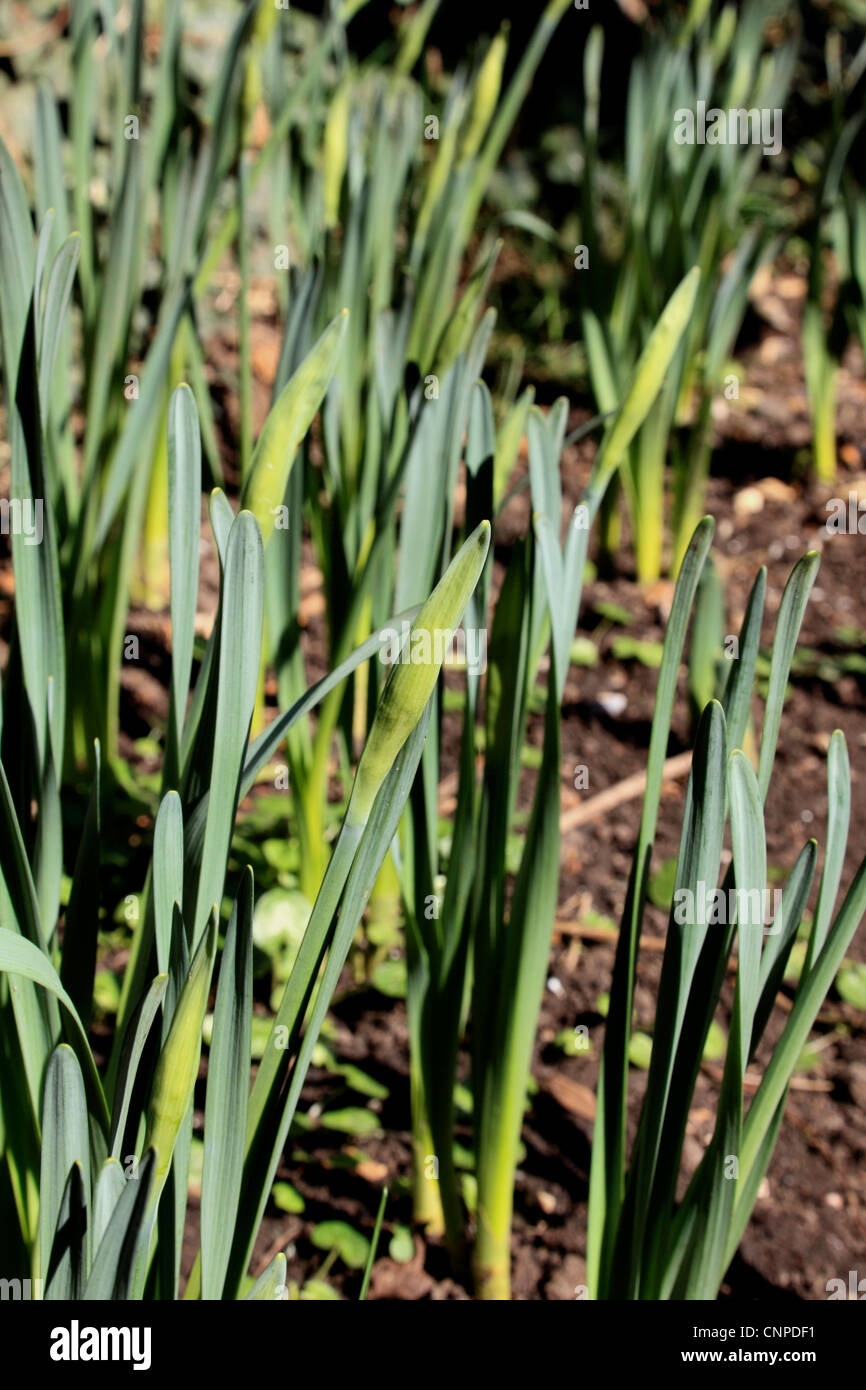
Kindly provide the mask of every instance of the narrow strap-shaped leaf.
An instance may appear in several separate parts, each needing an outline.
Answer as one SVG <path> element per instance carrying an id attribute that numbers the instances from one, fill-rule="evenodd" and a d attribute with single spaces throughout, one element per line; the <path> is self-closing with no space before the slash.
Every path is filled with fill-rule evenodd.
<path id="1" fill-rule="evenodd" d="M 222 489 L 218 487 L 212 490 L 210 498 L 209 514 L 212 529 L 217 547 L 221 568 L 225 569 L 228 539 L 235 517 L 231 505 Z"/>
<path id="2" fill-rule="evenodd" d="M 66 240 L 69 229 L 69 219 L 63 169 L 63 140 L 56 100 L 49 85 L 44 81 L 39 84 L 36 95 L 34 138 L 34 164 L 36 205 L 39 216 L 43 218 L 48 210 L 53 209 L 55 216 L 53 245 L 58 248 Z"/>
<path id="3" fill-rule="evenodd" d="M 485 1072 L 480 1081 L 475 1119 L 478 1192 L 476 1278 L 482 1293 L 487 1287 L 497 1297 L 509 1273 L 500 1263 L 507 1255 L 513 1203 L 513 1186 L 533 1043 L 548 969 L 559 879 L 560 747 L 555 657 L 547 699 L 543 759 L 535 794 L 533 808 L 500 955 L 496 963 L 492 1033 L 488 1039 Z"/>
<path id="4" fill-rule="evenodd" d="M 229 538 L 223 586 L 219 665 L 210 794 L 193 926 L 193 947 L 202 934 L 212 904 L 221 902 L 228 851 L 235 815 L 241 769 L 246 748 L 257 689 L 262 637 L 264 593 L 264 560 L 261 531 L 253 515 L 243 510 L 234 522 Z"/>
<path id="5" fill-rule="evenodd" d="M 172 393 L 168 417 L 168 518 L 171 583 L 170 598 L 172 633 L 171 696 L 170 728 L 171 764 L 178 776 L 181 768 L 182 734 L 192 665 L 198 577 L 201 476 L 201 442 L 195 401 L 189 386 L 181 385 Z"/>
<path id="6" fill-rule="evenodd" d="M 87 1106 L 81 1070 L 73 1049 L 62 1043 L 52 1053 L 46 1069 L 42 1114 L 42 1145 L 40 1179 L 40 1269 L 44 1280 L 48 1278 L 51 1254 L 63 1202 L 73 1165 L 79 1165 L 81 1193 L 89 1210 L 90 1180 L 90 1153 Z M 71 1211 L 67 1217 L 76 1219 Z"/>
<path id="7" fill-rule="evenodd" d="M 287 1263 L 285 1253 L 279 1252 L 245 1295 L 245 1300 L 252 1301 L 282 1301 L 285 1295 L 286 1285 L 286 1271 Z"/>
<path id="8" fill-rule="evenodd" d="M 384 1187 L 382 1192 L 369 1251 L 363 1277 L 361 1290 L 359 1296 L 359 1301 L 366 1301 L 373 1266 L 375 1261 L 388 1194 L 388 1188 Z"/>
<path id="9" fill-rule="evenodd" d="M 739 749 L 730 754 L 728 773 L 731 835 L 737 904 L 738 962 L 737 988 L 739 995 L 740 1053 L 743 1073 L 748 1059 L 754 1016 L 759 997 L 761 960 L 764 926 L 762 905 L 767 882 L 766 845 L 762 807 L 757 780 L 748 759 Z"/>
<path id="10" fill-rule="evenodd" d="M 547 515 L 536 513 L 533 517 L 533 525 L 544 578 L 544 588 L 550 615 L 551 636 L 554 650 L 557 675 L 569 666 L 569 654 L 573 633 L 567 635 L 565 625 L 567 595 L 564 586 L 563 561 L 558 538 L 558 530 Z"/>
<path id="11" fill-rule="evenodd" d="M 746 1176 L 756 1160 L 766 1132 L 785 1093 L 795 1066 L 816 1016 L 866 908 L 866 858 L 860 866 L 823 946 L 796 997 L 785 1028 L 775 1048 L 759 1088 L 754 1097 L 745 1122 L 741 1159 L 741 1173 Z"/>
<path id="12" fill-rule="evenodd" d="M 114 1111 L 110 1141 L 111 1148 L 110 1157 L 116 1159 L 123 1157 L 121 1151 L 132 1095 L 143 1050 L 166 990 L 169 975 L 162 973 L 155 977 L 147 993 L 132 1018 L 126 1033 L 119 1066 L 115 1092 Z"/>
<path id="13" fill-rule="evenodd" d="M 158 1061 L 150 1093 L 145 1140 L 145 1148 L 155 1150 L 154 1184 L 154 1200 L 158 1200 L 168 1172 L 180 1127 L 191 1105 L 201 1049 L 201 1031 L 206 1011 L 217 940 L 217 913 L 215 908 L 191 962 L 189 972 Z"/>
<path id="14" fill-rule="evenodd" d="M 128 1179 L 116 1202 L 95 1256 L 83 1297 L 85 1301 L 129 1300 L 135 1296 L 136 1283 L 140 1278 L 140 1268 L 146 1257 L 152 1224 L 148 1217 L 155 1174 L 156 1160 L 152 1150 L 148 1150 L 138 1164 L 134 1175 Z"/>
<path id="15" fill-rule="evenodd" d="M 732 1214 L 722 1268 L 722 1276 L 733 1258 L 758 1197 L 758 1193 L 770 1163 L 784 1116 L 788 1093 L 787 1086 L 762 1138 L 748 1172 L 740 1175 L 734 1210 Z"/>
<path id="16" fill-rule="evenodd" d="M 653 330 L 634 370 L 620 411 L 599 452 L 587 492 L 593 514 L 610 477 L 620 465 L 631 442 L 653 405 L 693 312 L 700 280 L 700 270 L 696 265 L 687 274 L 672 295 Z"/>
<path id="17" fill-rule="evenodd" d="M 153 864 L 153 906 L 158 970 L 162 973 L 169 971 L 174 907 L 183 903 L 184 834 L 182 805 L 178 793 L 167 792 L 160 805 L 154 829 Z"/>
<path id="18" fill-rule="evenodd" d="M 722 700 L 726 718 L 729 740 L 729 751 L 741 747 L 747 726 L 760 638 L 760 634 L 766 590 L 766 567 L 760 567 L 749 596 L 739 637 L 739 650 L 737 659 L 731 661 L 731 669 Z"/>
<path id="19" fill-rule="evenodd" d="M 39 395 L 43 430 L 46 426 L 51 397 L 51 387 L 61 341 L 66 324 L 66 317 L 79 256 L 81 240 L 79 233 L 73 233 L 62 244 L 52 264 L 47 284 L 39 350 Z"/>
<path id="20" fill-rule="evenodd" d="M 128 141 L 126 148 L 122 183 L 112 211 L 112 235 L 108 244 L 108 257 L 101 280 L 98 313 L 88 375 L 83 479 L 86 486 L 93 485 L 113 374 L 126 342 L 137 275 L 136 263 L 141 221 L 141 153 L 139 141 Z"/>
<path id="21" fill-rule="evenodd" d="M 259 1076 L 250 1101 L 243 1191 L 226 1289 L 235 1288 L 245 1271 L 252 1245 L 319 1033 L 358 923 L 396 830 L 420 761 L 429 715 L 427 708 L 395 758 L 363 829 L 349 823 L 344 824 L 345 855 L 338 845 L 330 864 L 338 863 L 339 874 L 329 886 L 327 876 L 320 893 L 327 929 L 334 935 L 286 1095 L 281 1094 L 280 1078 L 286 1074 L 284 1067 L 262 1079 L 272 1084 L 259 1087 Z M 306 966 L 300 1017 L 314 986 L 322 951 Z M 266 1057 L 284 1050 L 275 1024 Z M 339 902 L 340 908 L 335 931 L 332 923 Z M 293 972 L 300 972 L 300 953 Z M 340 902 L 341 878 L 346 887 Z M 351 866 L 346 878 L 346 862 Z"/>
<path id="22" fill-rule="evenodd" d="M 60 893 L 63 869 L 63 833 L 59 786 L 52 743 L 49 737 L 45 743 L 39 801 L 39 811 L 33 855 L 41 921 L 51 926 L 49 941 L 53 946 L 60 905 Z M 54 695 L 54 679 L 49 676 L 46 695 L 46 729 L 51 727 Z"/>
<path id="23" fill-rule="evenodd" d="M 93 1222 L 92 1247 L 94 1251 L 98 1250 L 115 1208 L 125 1186 L 124 1171 L 117 1159 L 107 1158 L 101 1168 L 95 1186 L 93 1202 Z"/>
<path id="24" fill-rule="evenodd" d="M 127 404 L 124 425 L 107 471 L 105 485 L 92 535 L 88 526 L 81 537 L 79 566 L 85 565 L 94 551 L 99 551 L 117 517 L 136 468 L 140 464 L 142 439 L 147 429 L 152 427 L 156 411 L 161 410 L 162 394 L 179 325 L 188 305 L 189 285 L 183 285 L 168 296 L 162 307 L 156 333 L 150 346 L 142 375 L 139 397 Z"/>
<path id="25" fill-rule="evenodd" d="M 699 582 L 695 603 L 694 622 L 689 660 L 689 685 L 693 704 L 698 713 L 717 694 L 724 636 L 724 589 L 710 554 Z"/>
<path id="26" fill-rule="evenodd" d="M 743 1081 L 752 1034 L 754 1013 L 758 1000 L 763 921 L 762 903 L 766 880 L 765 836 L 760 793 L 754 771 L 743 753 L 736 749 L 730 756 L 728 766 L 731 831 L 739 954 L 734 1007 L 715 1129 L 702 1176 L 705 1193 L 700 1202 L 696 1191 L 691 1198 L 699 1208 L 690 1265 L 684 1269 L 682 1297 L 693 1299 L 714 1298 L 723 1274 L 726 1242 L 737 1191 L 742 1123 Z"/>
<path id="27" fill-rule="evenodd" d="M 274 529 L 276 510 L 283 502 L 289 473 L 300 441 L 304 438 L 334 376 L 339 359 L 349 311 L 343 310 L 329 325 L 304 361 L 291 378 L 270 413 L 257 442 L 241 504 L 253 513 L 261 528 L 263 544 L 267 544 Z"/>
<path id="28" fill-rule="evenodd" d="M 435 579 L 437 554 L 447 533 L 437 514 L 437 499 L 441 499 L 447 485 L 452 424 L 458 417 L 461 381 L 465 367 L 461 358 L 441 379 L 438 398 L 424 403 L 409 446 L 405 474 L 405 490 L 400 532 L 400 551 L 394 602 L 399 609 L 425 597 Z"/>
<path id="29" fill-rule="evenodd" d="M 726 736 L 724 716 L 719 702 L 711 701 L 702 715 L 695 747 L 678 856 L 673 902 L 658 998 L 656 1027 L 635 1163 L 629 1181 L 633 1218 L 631 1231 L 624 1223 L 619 1245 L 630 1243 L 634 1259 L 642 1247 L 645 1227 L 652 1214 L 648 1200 L 655 1177 L 667 1103 L 679 1037 L 686 1014 L 691 985 L 708 929 L 705 892 L 718 881 L 725 816 L 725 775 Z"/>
<path id="30" fill-rule="evenodd" d="M 0 762 L 0 926 L 34 945 L 41 939 L 39 910 L 25 850 L 4 770 Z M 33 1123 L 38 1133 L 44 1069 L 60 1031 L 59 1012 L 53 999 L 34 987 L 27 977 L 14 982 L 16 987 L 11 991 L 11 1001 L 29 1096 Z"/>
<path id="31" fill-rule="evenodd" d="M 474 224 L 489 178 L 499 159 L 520 107 L 531 84 L 538 65 L 568 6 L 567 0 L 548 0 L 507 87 L 496 105 L 496 112 L 476 161 L 473 166 L 472 182 L 461 208 L 460 238 L 465 243 Z"/>
<path id="32" fill-rule="evenodd" d="M 624 1186 L 625 1159 L 626 1091 L 634 977 L 652 845 L 655 837 L 664 762 L 666 756 L 678 673 L 689 617 L 700 573 L 711 543 L 715 523 L 707 517 L 697 526 L 679 571 L 664 642 L 647 763 L 647 777 L 638 842 L 625 902 L 615 964 L 599 1087 L 605 1087 L 604 1137 L 597 1123 L 593 1143 L 603 1146 L 607 1193 L 605 1202 L 594 1205 L 594 1213 L 604 1212 L 605 1229 L 591 1224 L 588 1236 L 588 1282 L 591 1292 L 598 1292 L 602 1265 L 602 1241 L 615 1239 Z"/>
<path id="33" fill-rule="evenodd" d="M 808 945 L 803 975 L 808 973 L 825 941 L 830 922 L 842 872 L 847 841 L 851 806 L 851 790 L 850 769 L 845 736 L 838 728 L 832 733 L 827 755 L 828 797 L 828 824 L 824 865 L 821 878 L 813 928 Z"/>
<path id="34" fill-rule="evenodd" d="M 101 748 L 97 739 L 94 744 L 94 757 L 90 795 L 83 831 L 79 844 L 65 920 L 60 978 L 85 1023 L 89 1023 L 92 1005 L 98 939 L 101 823 Z"/>
<path id="35" fill-rule="evenodd" d="M 252 955 L 253 877 L 249 868 L 243 876 L 227 930 L 214 1009 L 212 1042 L 208 1062 L 208 1082 L 205 1105 L 204 1152 L 201 1201 L 201 1246 L 202 1298 L 220 1300 L 228 1266 L 243 1172 L 249 1080 L 252 1007 Z"/>
<path id="36" fill-rule="evenodd" d="M 761 959 L 760 980 L 760 996 L 753 1023 L 750 1057 L 755 1053 L 775 1004 L 791 949 L 803 915 L 814 875 L 817 857 L 817 842 L 812 838 L 803 847 L 784 887 L 771 930 L 767 935 Z"/>
<path id="37" fill-rule="evenodd" d="M 820 555 L 812 550 L 800 559 L 790 575 L 781 600 L 773 644 L 770 673 L 759 759 L 758 780 L 762 798 L 766 800 L 773 768 L 781 718 L 790 667 L 806 606 L 819 567 Z"/>
<path id="38" fill-rule="evenodd" d="M 15 616 L 20 645 L 24 683 L 35 728 L 39 759 L 45 769 L 47 741 L 50 737 L 55 767 L 62 767 L 65 723 L 66 656 L 55 516 L 47 496 L 38 390 L 38 374 L 35 331 L 35 308 L 32 298 L 20 349 L 18 376 L 14 391 L 14 401 L 7 408 L 12 457 L 11 492 L 22 509 L 22 530 L 13 537 L 13 565 L 16 601 Z M 49 681 L 53 682 L 50 705 L 46 697 Z"/>
<path id="39" fill-rule="evenodd" d="M 63 1192 L 46 1272 L 42 1276 L 45 1282 L 45 1300 L 76 1301 L 81 1297 L 87 1275 L 89 1236 L 89 1188 L 83 1179 L 81 1162 L 75 1161 L 71 1167 Z"/>
<path id="40" fill-rule="evenodd" d="M 0 970 L 22 975 L 38 984 L 55 996 L 65 1008 L 72 1024 L 71 1045 L 79 1061 L 89 1096 L 91 1112 L 107 1134 L 109 1127 L 109 1118 L 104 1094 L 82 1023 L 73 1003 L 64 989 L 54 969 L 46 955 L 24 937 L 0 927 Z"/>
<path id="41" fill-rule="evenodd" d="M 2 334 L 4 374 L 7 388 L 6 401 L 13 401 L 18 376 L 19 360 L 33 284 L 34 257 L 33 232 L 25 191 L 18 171 L 5 143 L 0 138 L 0 330 Z"/>

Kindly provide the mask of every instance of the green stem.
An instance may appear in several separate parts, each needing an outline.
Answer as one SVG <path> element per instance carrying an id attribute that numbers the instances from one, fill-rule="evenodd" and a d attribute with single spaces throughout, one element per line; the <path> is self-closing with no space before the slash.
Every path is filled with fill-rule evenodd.
<path id="1" fill-rule="evenodd" d="M 428 1162 L 434 1155 L 433 1140 L 424 1105 L 423 1085 L 415 1059 L 412 1059 L 410 1073 L 410 1095 L 412 1118 L 413 1171 L 413 1214 L 415 1222 L 425 1228 L 428 1235 L 437 1237 L 444 1234 L 445 1226 L 438 1176 L 428 1174 Z"/>
<path id="2" fill-rule="evenodd" d="M 837 372 L 828 358 L 823 378 L 823 390 L 815 397 L 813 409 L 814 444 L 814 461 L 816 476 L 820 482 L 830 484 L 835 483 L 837 467 L 835 423 L 836 406 Z"/>
<path id="3" fill-rule="evenodd" d="M 476 1297 L 482 1301 L 511 1301 L 510 1263 L 510 1234 L 513 1199 L 511 1184 L 507 1180 L 499 1183 L 494 1200 L 483 1210 L 479 1201 L 477 1234 L 473 1258 L 473 1274 Z"/>

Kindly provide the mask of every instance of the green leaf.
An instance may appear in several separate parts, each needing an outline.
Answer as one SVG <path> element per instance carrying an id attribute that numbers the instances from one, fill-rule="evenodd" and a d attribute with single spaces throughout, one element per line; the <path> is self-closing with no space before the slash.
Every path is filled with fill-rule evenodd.
<path id="1" fill-rule="evenodd" d="M 81 239 L 79 233 L 74 233 L 64 241 L 53 262 L 47 283 L 39 353 L 39 396 L 43 429 L 45 429 L 50 406 L 52 381 L 65 326 L 65 321 L 80 250 Z M 36 308 L 38 314 L 40 307 L 37 300 Z"/>
<path id="2" fill-rule="evenodd" d="M 96 961 L 99 908 L 101 817 L 101 750 L 98 740 L 94 743 L 94 761 L 90 796 L 83 830 L 79 844 L 65 920 L 60 978 L 85 1023 L 89 1022 Z"/>
<path id="3" fill-rule="evenodd" d="M 242 495 L 242 505 L 253 513 L 261 529 L 263 545 L 267 544 L 274 530 L 276 510 L 283 503 L 290 470 L 299 444 L 306 434 L 334 376 L 346 327 L 348 311 L 344 309 L 330 324 L 287 384 L 271 411 L 261 433 L 252 457 L 249 478 Z"/>
<path id="4" fill-rule="evenodd" d="M 311 1237 L 312 1244 L 319 1250 L 336 1250 L 343 1262 L 351 1269 L 363 1269 L 366 1263 L 370 1247 L 370 1243 L 365 1236 L 346 1223 L 339 1221 L 327 1221 L 318 1224 L 313 1230 Z"/>
<path id="5" fill-rule="evenodd" d="M 166 1179 L 180 1128 L 191 1106 L 200 1055 L 202 1023 L 206 1010 L 217 939 L 217 914 L 215 910 L 191 962 L 188 976 L 173 1016 L 167 1038 L 160 1054 L 153 1080 L 147 1116 L 145 1148 L 154 1150 L 155 1198 L 159 1196 Z"/>
<path id="6" fill-rule="evenodd" d="M 165 784 L 171 785 L 170 768 L 177 777 L 181 768 L 182 736 L 192 664 L 199 567 L 199 547 L 201 476 L 201 445 L 197 411 L 192 391 L 184 383 L 173 392 L 168 411 L 168 521 L 171 580 L 170 600 L 172 637 L 170 735 L 171 757 L 165 758 L 170 767 L 164 770 Z"/>
<path id="7" fill-rule="evenodd" d="M 418 765 L 429 720 L 428 708 L 395 760 L 363 831 L 344 827 L 328 867 L 302 946 L 275 1023 L 271 1041 L 262 1060 L 250 1098 L 243 1196 L 232 1259 L 231 1278 L 240 1278 L 246 1264 L 318 1036 L 360 917 L 395 833 Z M 323 951 L 330 941 L 330 948 L 295 1066 L 290 1073 L 290 1048 L 297 1036 L 318 971 Z M 338 902 L 341 907 L 335 929 L 334 920 Z M 291 1074 L 287 1094 L 283 1090 Z"/>
<path id="8" fill-rule="evenodd" d="M 621 463 L 632 440 L 649 413 L 660 391 L 666 374 L 693 312 L 701 276 L 700 268 L 693 266 L 673 293 L 648 339 L 631 377 L 624 401 L 610 433 L 606 436 L 594 466 L 590 487 L 594 495 L 603 491 L 605 483 Z"/>
<path id="9" fill-rule="evenodd" d="M 17 169 L 5 143 L 0 138 L 0 286 L 0 329 L 2 333 L 4 374 L 6 379 L 6 402 L 14 401 L 21 347 L 25 330 L 34 272 L 33 229 L 24 188 Z"/>
<path id="10" fill-rule="evenodd" d="M 456 630 L 483 569 L 489 547 L 491 531 L 490 522 L 481 523 L 467 540 L 421 609 L 408 635 L 408 655 L 419 650 L 426 659 L 398 661 L 393 667 L 382 695 L 359 763 L 347 813 L 347 823 L 361 826 L 366 820 L 384 777 L 425 708 L 438 678 L 442 662 L 443 634 Z"/>
<path id="11" fill-rule="evenodd" d="M 72 1048 L 62 1043 L 52 1053 L 46 1069 L 42 1116 L 42 1147 L 39 1192 L 40 1266 L 43 1278 L 47 1280 L 50 1272 L 50 1258 L 63 1202 L 74 1164 L 79 1167 L 80 1197 L 86 1208 L 85 1226 L 89 1226 L 90 1160 L 87 1108 L 81 1069 Z"/>
<path id="12" fill-rule="evenodd" d="M 831 985 L 849 944 L 866 908 L 866 859 L 860 866 L 811 972 L 803 977 L 785 1028 L 775 1048 L 745 1121 L 741 1154 L 741 1175 L 746 1176 L 759 1155 L 765 1134 L 786 1092 L 794 1062 L 802 1050 L 817 1012 Z"/>
<path id="13" fill-rule="evenodd" d="M 663 650 L 662 644 L 658 642 L 640 640 L 624 634 L 613 637 L 611 644 L 611 652 L 615 659 L 623 661 L 636 660 L 642 665 L 651 669 L 658 669 L 661 665 Z"/>
<path id="14" fill-rule="evenodd" d="M 88 1301 L 120 1300 L 128 1301 L 135 1296 L 136 1283 L 140 1281 L 152 1224 L 148 1217 L 155 1171 L 155 1154 L 149 1149 L 138 1165 L 134 1176 L 127 1181 L 117 1200 L 94 1259 L 90 1275 L 82 1297 Z"/>
<path id="15" fill-rule="evenodd" d="M 208 1065 L 201 1206 L 202 1252 L 202 1296 L 206 1299 L 221 1299 L 230 1253 L 242 1178 L 249 1083 L 252 1004 L 252 963 L 253 871 L 248 868 L 243 877 L 226 934 L 215 1005 L 212 1043 Z"/>
<path id="16" fill-rule="evenodd" d="M 648 896 L 651 903 L 656 907 L 669 911 L 672 905 L 677 873 L 677 858 L 666 859 L 662 864 L 650 877 L 648 887 Z"/>
<path id="17" fill-rule="evenodd" d="M 820 555 L 813 551 L 803 556 L 790 575 L 781 600 L 774 638 L 770 674 L 759 759 L 758 780 L 762 799 L 766 799 L 772 772 L 789 672 L 806 606 L 819 567 Z"/>
<path id="18" fill-rule="evenodd" d="M 389 1257 L 398 1263 L 407 1263 L 413 1261 L 415 1254 L 414 1239 L 410 1228 L 403 1225 L 396 1225 L 389 1244 Z"/>
<path id="19" fill-rule="evenodd" d="M 128 1113 L 142 1052 L 166 991 L 168 980 L 167 972 L 156 976 L 132 1018 L 124 1037 L 115 1092 L 115 1107 L 111 1137 L 111 1157 L 120 1160 Z"/>
<path id="20" fill-rule="evenodd" d="M 342 1301 L 342 1296 L 331 1286 L 326 1281 L 315 1279 L 309 1279 L 304 1284 L 298 1296 L 301 1301 Z"/>
<path id="21" fill-rule="evenodd" d="M 758 1005 L 760 986 L 760 969 L 764 926 L 761 906 L 767 880 L 765 831 L 759 786 L 750 762 L 742 751 L 736 749 L 730 756 L 728 773 L 731 837 L 737 901 L 738 965 L 736 1016 L 741 1029 L 739 1054 L 742 1074 L 748 1060 L 754 1015 Z"/>
<path id="22" fill-rule="evenodd" d="M 407 972 L 405 959 L 384 961 L 375 967 L 371 975 L 371 983 L 380 993 L 392 998 L 404 998 L 406 994 L 407 982 Z"/>
<path id="23" fill-rule="evenodd" d="M 75 1301 L 81 1297 L 87 1272 L 89 1237 L 89 1188 L 82 1177 L 82 1166 L 77 1160 L 71 1166 L 60 1205 L 46 1273 L 44 1298 L 48 1300 Z"/>
<path id="24" fill-rule="evenodd" d="M 304 895 L 298 891 L 279 887 L 269 890 L 261 895 L 256 903 L 253 922 L 253 943 L 279 966 L 281 974 L 287 976 L 294 963 L 310 918 L 312 907 Z"/>
<path id="25" fill-rule="evenodd" d="M 388 1087 L 377 1081 L 352 1064 L 338 1064 L 334 1066 L 329 1066 L 325 1063 L 329 1070 L 343 1078 L 349 1088 L 364 1096 L 382 1100 L 387 1099 L 390 1093 Z"/>
<path id="26" fill-rule="evenodd" d="M 368 1109 L 357 1107 L 347 1107 L 342 1109 L 324 1112 L 320 1117 L 319 1123 L 322 1127 L 339 1132 L 357 1136 L 367 1136 L 381 1131 L 381 1123 L 378 1117 Z"/>
<path id="27" fill-rule="evenodd" d="M 244 510 L 236 518 L 229 537 L 223 585 L 221 630 L 210 793 L 193 927 L 193 944 L 198 943 L 212 905 L 221 903 L 228 852 L 237 803 L 240 773 L 248 740 L 258 681 L 263 621 L 264 583 L 264 558 L 261 533 L 254 517 Z"/>
<path id="28" fill-rule="evenodd" d="M 176 792 L 171 791 L 164 796 L 157 814 L 154 830 L 153 863 L 153 907 L 157 962 L 160 973 L 167 973 L 170 965 L 172 933 L 175 909 L 183 902 L 183 865 L 184 843 L 183 811 L 180 798 Z"/>
<path id="29" fill-rule="evenodd" d="M 842 730 L 835 730 L 831 737 L 827 755 L 828 795 L 828 823 L 826 849 L 812 933 L 807 954 L 807 969 L 811 967 L 825 940 L 829 927 L 842 873 L 849 826 L 851 805 L 851 789 L 850 770 L 846 742 Z"/>
<path id="30" fill-rule="evenodd" d="M 636 1031 L 631 1034 L 628 1052 L 628 1058 L 631 1065 L 644 1070 L 649 1069 L 652 1053 L 652 1038 L 644 1032 Z"/>
<path id="31" fill-rule="evenodd" d="M 117 1159 L 107 1158 L 103 1164 L 95 1185 L 93 1204 L 93 1227 L 92 1246 L 94 1250 L 98 1250 L 117 1203 L 126 1185 L 123 1168 Z"/>
<path id="32" fill-rule="evenodd" d="M 702 1055 L 702 1061 L 719 1061 L 725 1056 L 727 1045 L 727 1037 L 720 1024 L 713 1020 L 710 1025 Z"/>
<path id="33" fill-rule="evenodd" d="M 664 761 L 666 756 L 677 680 L 688 621 L 699 577 L 712 539 L 713 519 L 705 517 L 696 528 L 680 567 L 664 643 L 664 652 L 657 687 L 647 766 L 647 781 L 638 840 L 619 935 L 599 1087 L 600 1104 L 594 1132 L 588 1232 L 588 1285 L 593 1296 L 606 1296 L 606 1285 L 599 1285 L 599 1280 L 610 1276 L 613 1243 L 616 1239 L 624 1191 L 627 1088 L 627 1051 L 631 1030 L 633 989 L 650 858 L 658 817 Z"/>
<path id="34" fill-rule="evenodd" d="M 299 1214 L 305 1210 L 305 1201 L 299 1192 L 289 1183 L 281 1181 L 274 1184 L 271 1190 L 271 1199 L 279 1210 L 292 1214 Z"/>
<path id="35" fill-rule="evenodd" d="M 279 1252 L 244 1296 L 246 1300 L 257 1301 L 281 1301 L 285 1299 L 286 1293 L 286 1255 Z"/>
<path id="36" fill-rule="evenodd" d="M 836 976 L 835 985 L 838 994 L 843 1001 L 862 1011 L 866 1011 L 866 965 L 860 962 L 848 961 L 843 963 Z"/>
<path id="37" fill-rule="evenodd" d="M 72 1024 L 72 1046 L 82 1070 L 92 1113 L 107 1134 L 109 1127 L 109 1119 L 104 1095 L 84 1028 L 71 1000 L 64 989 L 51 963 L 39 949 L 22 937 L 0 927 L 0 970 L 24 976 L 38 984 L 55 996 L 66 1009 Z"/>

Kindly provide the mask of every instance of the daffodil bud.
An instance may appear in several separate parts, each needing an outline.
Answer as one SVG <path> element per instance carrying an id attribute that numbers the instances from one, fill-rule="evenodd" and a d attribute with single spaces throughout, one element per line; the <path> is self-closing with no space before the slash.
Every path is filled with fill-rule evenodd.
<path id="1" fill-rule="evenodd" d="M 265 547 L 274 530 L 276 515 L 284 499 L 288 478 L 297 450 L 321 404 L 336 371 L 345 331 L 349 310 L 343 309 L 331 322 L 284 388 L 266 420 L 255 448 L 242 498 L 242 507 L 251 511 L 258 521 Z"/>
<path id="2" fill-rule="evenodd" d="M 347 813 L 347 825 L 360 826 L 366 823 L 379 788 L 406 740 L 416 725 L 434 689 L 442 664 L 442 642 L 435 636 L 456 631 L 483 569 L 489 547 L 491 527 L 489 521 L 483 521 L 466 541 L 419 612 L 405 641 L 414 659 L 397 662 L 387 681 L 359 764 Z M 425 659 L 415 659 L 419 649 L 425 653 Z"/>
<path id="3" fill-rule="evenodd" d="M 192 961 L 156 1068 L 148 1113 L 144 1149 L 152 1147 L 156 1150 L 156 1166 L 153 1199 L 157 1198 L 168 1173 L 177 1136 L 190 1105 L 197 1074 L 202 1037 L 202 1025 L 206 1012 L 217 942 L 217 912 L 215 908 Z"/>
<path id="4" fill-rule="evenodd" d="M 495 112 L 500 93 L 507 46 L 508 25 L 504 25 L 488 48 L 475 85 L 470 122 L 462 144 L 461 155 L 464 159 L 472 158 L 478 151 L 483 141 Z"/>
<path id="5" fill-rule="evenodd" d="M 336 91 L 330 104 L 325 127 L 323 147 L 323 192 L 325 223 L 327 230 L 335 227 L 339 219 L 340 194 L 347 162 L 349 117 L 350 113 L 350 93 L 347 85 L 343 84 Z"/>

